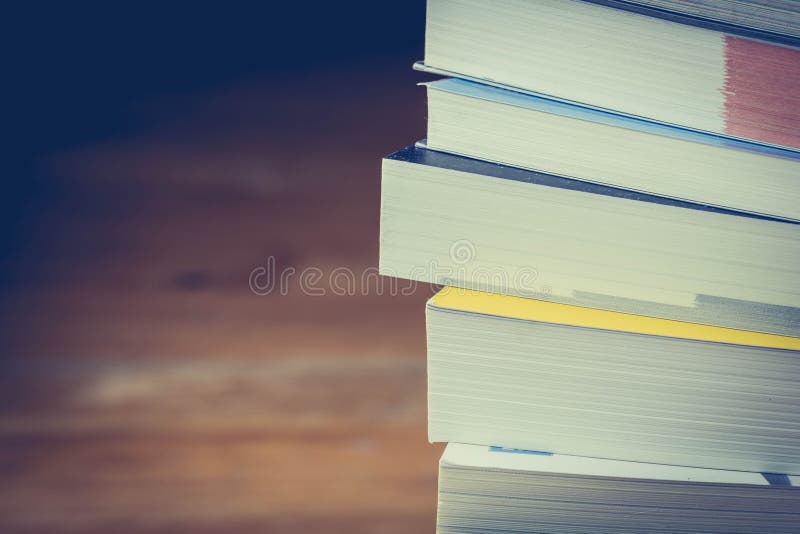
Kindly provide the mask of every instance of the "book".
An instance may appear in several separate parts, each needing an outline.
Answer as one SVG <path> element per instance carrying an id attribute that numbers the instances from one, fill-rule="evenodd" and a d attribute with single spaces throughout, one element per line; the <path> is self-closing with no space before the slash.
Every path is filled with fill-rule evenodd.
<path id="1" fill-rule="evenodd" d="M 694 129 L 789 147 L 800 148 L 800 38 L 800 10 L 796 3 L 782 2 L 773 11 L 758 9 L 758 2 L 738 2 L 731 7 L 732 2 L 586 2 L 575 0 L 506 0 L 489 4 L 476 0 L 432 0 L 428 1 L 424 63 L 420 69 L 466 77 Z"/>
<path id="2" fill-rule="evenodd" d="M 448 443 L 440 463 L 437 533 L 763 533 L 797 533 L 800 516 L 800 223 L 800 3 L 784 0 L 498 0 L 428 0 L 425 58 L 413 68 L 445 77 L 425 84 L 428 98 L 428 137 L 384 158 L 382 164 L 379 273 L 393 278 L 392 289 L 407 295 L 421 282 L 443 287 L 426 304 L 429 441 Z"/>
<path id="3" fill-rule="evenodd" d="M 388 276 L 664 318 L 793 336 L 800 330 L 800 226 L 795 223 L 619 189 L 427 150 L 413 145 L 383 159 L 379 272 Z"/>
<path id="4" fill-rule="evenodd" d="M 797 532 L 800 519 L 800 490 L 798 477 L 737 471 L 692 468 L 579 457 L 552 453 L 450 443 L 440 460 L 437 534 L 504 532 L 545 532 L 554 534 L 655 532 L 667 534 L 704 533 L 772 534 Z"/>
<path id="5" fill-rule="evenodd" d="M 446 79 L 428 83 L 428 148 L 618 187 L 701 203 L 793 220 L 800 220 L 800 151 L 771 147 L 666 125 L 457 79 Z"/>
<path id="6" fill-rule="evenodd" d="M 794 0 L 703 0 L 699 1 L 671 0 L 587 0 L 594 3 L 623 9 L 678 22 L 705 27 L 720 28 L 729 28 L 739 33 L 756 37 L 779 39 L 783 36 L 790 37 L 800 37 L 800 5 Z"/>
<path id="7" fill-rule="evenodd" d="M 427 303 L 429 439 L 433 442 L 463 442 L 642 462 L 749 471 L 800 474 L 800 339 L 621 313 L 446 287 Z"/>

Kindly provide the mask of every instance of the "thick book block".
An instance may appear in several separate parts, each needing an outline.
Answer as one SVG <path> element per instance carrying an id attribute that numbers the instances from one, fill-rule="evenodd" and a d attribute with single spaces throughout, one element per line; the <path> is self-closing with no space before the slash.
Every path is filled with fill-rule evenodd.
<path id="1" fill-rule="evenodd" d="M 739 1 L 733 10 L 715 12 L 706 2 L 583 2 L 575 0 L 503 0 L 489 3 L 478 0 L 428 0 L 425 55 L 425 68 L 463 77 L 467 77 L 695 129 L 800 149 L 800 38 L 800 11 L 795 3 L 784 2 L 759 16 L 749 16 L 754 28 L 747 28 L 748 14 Z M 665 7 L 669 10 L 642 9 L 641 3 Z M 700 19 L 693 10 L 708 18 Z"/>
<path id="2" fill-rule="evenodd" d="M 429 301 L 427 308 L 429 439 L 436 442 L 460 442 L 643 462 L 800 475 L 800 338 L 767 334 L 674 321 L 447 287 Z"/>
<path id="3" fill-rule="evenodd" d="M 447 79 L 428 83 L 428 148 L 613 186 L 711 205 L 800 221 L 800 151 L 777 148 L 698 132 L 457 79 Z"/>
<path id="4" fill-rule="evenodd" d="M 651 316 L 758 331 L 794 335 L 800 331 L 800 224 L 615 188 L 547 174 L 513 168 L 410 146 L 383 161 L 379 270 L 384 275 Z"/>
<path id="5" fill-rule="evenodd" d="M 642 533 L 684 534 L 701 532 L 711 534 L 787 534 L 797 532 L 800 518 L 800 490 L 797 478 L 778 474 L 767 474 L 615 461 L 522 450 L 513 450 L 450 443 L 440 460 L 437 534 L 528 532 L 559 534 L 594 533 L 605 534 Z"/>

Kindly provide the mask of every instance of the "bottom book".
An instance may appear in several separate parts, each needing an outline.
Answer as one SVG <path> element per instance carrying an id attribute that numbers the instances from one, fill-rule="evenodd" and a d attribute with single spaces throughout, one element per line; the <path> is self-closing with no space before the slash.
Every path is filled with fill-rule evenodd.
<path id="1" fill-rule="evenodd" d="M 795 533 L 800 531 L 800 488 L 796 487 L 800 477 L 783 475 L 672 466 L 580 457 L 521 450 L 450 443 L 440 461 L 437 533 L 520 532 L 543 533 L 732 533 Z"/>

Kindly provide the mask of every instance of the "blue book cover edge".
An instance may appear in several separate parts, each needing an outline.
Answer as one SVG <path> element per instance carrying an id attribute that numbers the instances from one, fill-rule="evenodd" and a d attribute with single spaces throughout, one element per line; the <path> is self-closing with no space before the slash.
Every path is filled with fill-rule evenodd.
<path id="1" fill-rule="evenodd" d="M 421 84 L 431 89 L 535 111 L 558 115 L 578 120 L 582 120 L 654 135 L 658 135 L 686 141 L 696 142 L 727 149 L 742 150 L 766 156 L 783 158 L 800 161 L 800 150 L 796 150 L 758 143 L 700 131 L 597 108 L 503 88 L 458 78 L 447 78 Z"/>

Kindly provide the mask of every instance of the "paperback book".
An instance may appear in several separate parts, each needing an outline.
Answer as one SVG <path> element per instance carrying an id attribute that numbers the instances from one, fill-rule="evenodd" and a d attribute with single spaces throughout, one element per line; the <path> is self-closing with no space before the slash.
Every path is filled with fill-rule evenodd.
<path id="1" fill-rule="evenodd" d="M 578 457 L 559 454 L 450 443 L 440 461 L 437 534 L 504 532 L 545 532 L 554 534 L 599 533 L 643 533 L 684 534 L 689 533 L 730 534 L 796 533 L 800 519 L 800 490 L 797 477 L 749 472 L 692 468 Z"/>

